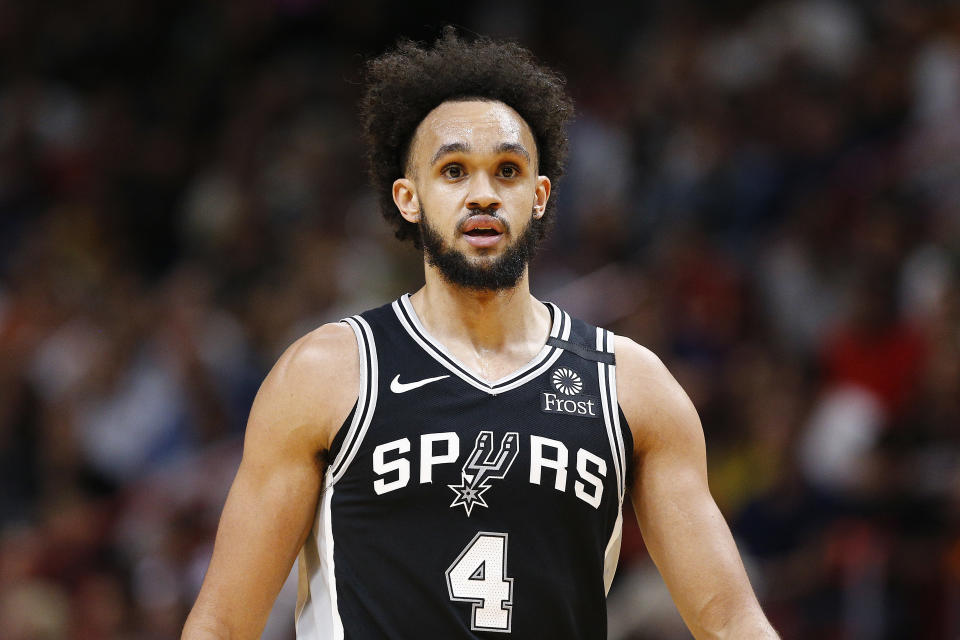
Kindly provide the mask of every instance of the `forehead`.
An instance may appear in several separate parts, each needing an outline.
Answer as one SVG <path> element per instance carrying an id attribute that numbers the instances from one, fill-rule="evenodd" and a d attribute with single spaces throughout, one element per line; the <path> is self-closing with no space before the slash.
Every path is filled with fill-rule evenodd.
<path id="1" fill-rule="evenodd" d="M 488 152 L 503 144 L 519 144 L 528 150 L 532 158 L 536 158 L 536 147 L 531 128 L 516 111 L 502 102 L 465 100 L 445 102 L 433 109 L 418 126 L 411 149 L 411 161 L 416 164 L 422 161 L 428 161 L 442 145 L 460 143 L 477 152 Z"/>

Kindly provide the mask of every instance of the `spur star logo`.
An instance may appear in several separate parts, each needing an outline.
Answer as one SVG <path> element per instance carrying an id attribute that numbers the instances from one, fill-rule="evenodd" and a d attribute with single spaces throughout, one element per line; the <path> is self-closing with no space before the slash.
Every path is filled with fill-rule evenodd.
<path id="1" fill-rule="evenodd" d="M 475 446 L 463 465 L 461 476 L 462 482 L 458 485 L 447 485 L 457 495 L 450 507 L 463 505 L 469 518 L 474 505 L 488 506 L 482 495 L 490 488 L 489 481 L 504 478 L 508 472 L 519 452 L 519 437 L 517 432 L 508 432 L 503 437 L 498 451 L 493 452 L 493 431 L 481 431 L 476 440 Z"/>

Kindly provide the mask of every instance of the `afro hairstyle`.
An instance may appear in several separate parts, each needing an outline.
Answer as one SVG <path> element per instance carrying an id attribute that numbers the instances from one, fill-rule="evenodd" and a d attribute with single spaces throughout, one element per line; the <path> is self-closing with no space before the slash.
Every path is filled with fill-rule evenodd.
<path id="1" fill-rule="evenodd" d="M 409 40 L 401 40 L 395 48 L 367 62 L 366 90 L 360 104 L 368 165 L 373 186 L 378 195 L 381 213 L 395 228 L 396 238 L 412 241 L 417 248 L 421 248 L 418 226 L 403 219 L 392 200 L 392 182 L 405 175 L 411 141 L 419 125 L 429 113 L 443 102 L 455 100 L 484 100 L 499 101 L 513 108 L 530 127 L 537 147 L 540 174 L 547 176 L 555 187 L 562 176 L 568 148 L 566 125 L 573 114 L 573 103 L 565 88 L 565 80 L 556 72 L 538 63 L 530 51 L 514 43 L 495 41 L 483 36 L 470 41 L 461 38 L 449 25 L 430 48 Z M 538 230 L 541 240 L 551 224 L 554 199 L 550 199 Z"/>

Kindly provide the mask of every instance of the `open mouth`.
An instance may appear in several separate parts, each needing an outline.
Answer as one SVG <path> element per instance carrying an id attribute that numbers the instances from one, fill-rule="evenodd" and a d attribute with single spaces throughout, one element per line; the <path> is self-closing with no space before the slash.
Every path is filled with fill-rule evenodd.
<path id="1" fill-rule="evenodd" d="M 481 214 L 472 216 L 463 224 L 462 231 L 467 242 L 478 249 L 488 249 L 497 245 L 506 232 L 505 224 L 495 216 Z"/>

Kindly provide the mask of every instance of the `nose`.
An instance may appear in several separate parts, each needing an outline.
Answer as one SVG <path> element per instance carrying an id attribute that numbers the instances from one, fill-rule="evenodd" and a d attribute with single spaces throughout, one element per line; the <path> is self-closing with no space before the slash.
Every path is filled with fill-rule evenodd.
<path id="1" fill-rule="evenodd" d="M 468 209 L 488 209 L 497 210 L 501 205 L 501 201 L 491 177 L 482 172 L 477 172 L 471 179 L 466 205 Z"/>

